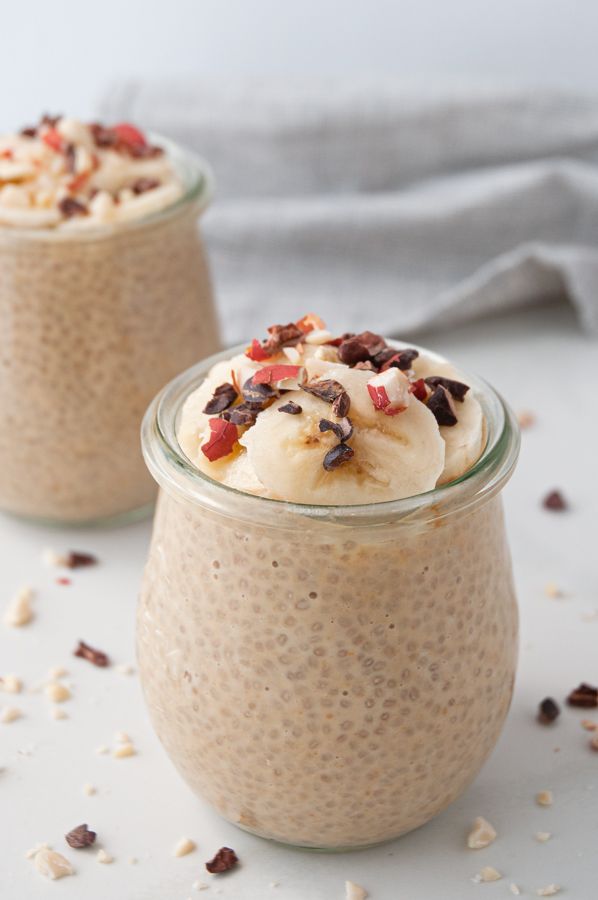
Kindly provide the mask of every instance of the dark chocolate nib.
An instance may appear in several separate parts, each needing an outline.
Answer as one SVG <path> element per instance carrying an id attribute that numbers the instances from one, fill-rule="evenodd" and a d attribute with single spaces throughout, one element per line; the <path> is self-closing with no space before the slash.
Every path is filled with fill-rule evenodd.
<path id="1" fill-rule="evenodd" d="M 553 698 L 547 697 L 539 704 L 538 717 L 538 721 L 543 724 L 551 724 L 557 719 L 560 713 L 560 708 Z"/>
<path id="2" fill-rule="evenodd" d="M 345 442 L 350 439 L 353 433 L 353 427 L 351 421 L 348 417 L 345 417 L 338 422 L 333 422 L 326 419 L 321 419 L 319 423 L 319 428 L 320 432 L 332 431 L 341 442 Z"/>
<path id="3" fill-rule="evenodd" d="M 428 407 L 435 417 L 440 426 L 454 426 L 458 420 L 454 410 L 451 398 L 447 390 L 443 386 L 438 385 L 428 399 L 427 403 Z"/>
<path id="4" fill-rule="evenodd" d="M 354 455 L 354 451 L 351 447 L 344 443 L 340 443 L 326 453 L 323 462 L 323 467 L 328 471 L 334 470 L 343 463 L 350 460 Z"/>
<path id="5" fill-rule="evenodd" d="M 237 392 L 233 385 L 229 383 L 223 383 L 216 388 L 212 397 L 203 409 L 203 413 L 210 415 L 214 415 L 224 411 L 234 403 L 237 398 Z"/>
<path id="6" fill-rule="evenodd" d="M 567 703 L 571 706 L 582 708 L 593 708 L 598 707 L 598 688 L 585 683 L 581 683 L 578 688 L 574 689 L 567 698 Z"/>
<path id="7" fill-rule="evenodd" d="M 292 415 L 297 415 L 302 413 L 302 407 L 298 404 L 293 401 L 288 401 L 287 403 L 279 407 L 278 410 L 279 412 L 286 413 Z"/>
<path id="8" fill-rule="evenodd" d="M 235 851 L 227 847 L 222 847 L 215 855 L 212 860 L 206 862 L 206 868 L 209 873 L 214 874 L 220 874 L 228 871 L 236 865 L 239 861 Z"/>
<path id="9" fill-rule="evenodd" d="M 83 824 L 73 829 L 65 835 L 66 842 L 74 849 L 81 849 L 92 845 L 96 839 L 96 833 L 88 829 L 87 824 Z"/>
<path id="10" fill-rule="evenodd" d="M 339 382 L 330 379 L 320 380 L 316 379 L 300 385 L 301 389 L 327 402 L 332 403 L 345 392 L 344 388 Z"/>

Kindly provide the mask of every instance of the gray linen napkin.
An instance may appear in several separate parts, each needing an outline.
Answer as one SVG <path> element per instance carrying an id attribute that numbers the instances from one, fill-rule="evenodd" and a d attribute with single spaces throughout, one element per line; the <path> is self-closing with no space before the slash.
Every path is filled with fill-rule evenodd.
<path id="1" fill-rule="evenodd" d="M 334 330 L 369 328 L 393 335 L 410 335 L 429 324 L 452 324 L 492 312 L 563 295 L 571 299 L 586 330 L 598 333 L 598 97 L 516 89 L 410 88 L 386 82 L 304 85 L 261 83 L 221 86 L 180 82 L 119 84 L 107 91 L 99 111 L 108 121 L 130 119 L 181 142 L 207 158 L 216 172 L 217 199 L 204 220 L 225 339 L 235 343 L 259 332 L 269 323 L 295 318 L 307 310 L 320 313 Z"/>

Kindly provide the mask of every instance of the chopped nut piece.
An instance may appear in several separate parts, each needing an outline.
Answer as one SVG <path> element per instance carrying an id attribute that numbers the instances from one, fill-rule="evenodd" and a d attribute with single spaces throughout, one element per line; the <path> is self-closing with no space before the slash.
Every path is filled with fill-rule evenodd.
<path id="1" fill-rule="evenodd" d="M 222 847 L 215 855 L 212 860 L 208 861 L 205 865 L 208 872 L 212 874 L 221 874 L 233 868 L 239 861 L 235 851 L 227 847 Z"/>
<path id="2" fill-rule="evenodd" d="M 176 857 L 182 857 L 188 855 L 196 849 L 197 844 L 196 846 L 195 842 L 188 838 L 182 838 L 176 845 L 173 850 L 173 855 Z"/>
<path id="3" fill-rule="evenodd" d="M 493 826 L 488 821 L 482 817 L 477 817 L 474 822 L 473 827 L 468 836 L 467 844 L 470 849 L 480 849 L 488 846 L 497 838 L 497 833 Z"/>
<path id="4" fill-rule="evenodd" d="M 500 880 L 504 876 L 491 866 L 485 866 L 480 871 L 472 880 L 477 883 L 486 883 Z"/>
<path id="5" fill-rule="evenodd" d="M 138 863 L 138 859 L 135 857 L 129 857 L 127 861 L 129 865 L 137 865 Z"/>
<path id="6" fill-rule="evenodd" d="M 549 896 L 553 896 L 560 892 L 561 888 L 555 884 L 550 884 L 546 886 L 537 889 L 536 894 L 543 897 Z"/>
<path id="7" fill-rule="evenodd" d="M 80 641 L 74 653 L 75 656 L 85 659 L 98 667 L 107 667 L 110 663 L 109 657 L 103 652 L 94 648 L 82 641 Z"/>
<path id="8" fill-rule="evenodd" d="M 98 851 L 96 858 L 99 863 L 106 864 L 111 864 L 113 861 L 113 857 L 109 854 L 103 848 Z"/>
<path id="9" fill-rule="evenodd" d="M 123 731 L 115 732 L 114 738 L 115 742 L 122 744 L 127 743 L 131 743 L 131 739 L 128 734 Z"/>
<path id="10" fill-rule="evenodd" d="M 510 887 L 510 890 L 513 895 L 520 896 L 521 894 L 520 888 L 515 883 L 511 883 L 509 887 Z"/>
<path id="11" fill-rule="evenodd" d="M 552 836 L 550 832 L 538 832 L 535 834 L 535 838 L 538 842 L 543 843 L 549 841 Z"/>
<path id="12" fill-rule="evenodd" d="M 0 678 L 0 690 L 6 693 L 19 694 L 22 689 L 22 682 L 15 674 L 9 674 Z"/>
<path id="13" fill-rule="evenodd" d="M 68 860 L 58 852 L 45 848 L 39 850 L 34 857 L 34 864 L 37 871 L 42 875 L 52 880 L 54 880 L 74 874 L 74 869 Z"/>
<path id="14" fill-rule="evenodd" d="M 113 749 L 112 754 L 113 757 L 118 759 L 132 756 L 136 754 L 136 751 L 132 743 L 128 742 L 124 743 Z"/>
<path id="15" fill-rule="evenodd" d="M 51 717 L 55 720 L 63 720 L 68 718 L 68 715 L 65 710 L 60 707 L 51 707 Z"/>
<path id="16" fill-rule="evenodd" d="M 598 723 L 587 719 L 583 719 L 580 724 L 584 730 L 589 731 L 593 731 L 598 730 Z"/>
<path id="17" fill-rule="evenodd" d="M 15 707 L 5 707 L 0 715 L 0 722 L 8 724 L 22 718 L 23 714 L 19 708 Z"/>
<path id="18" fill-rule="evenodd" d="M 35 593 L 31 587 L 26 586 L 20 589 L 10 602 L 5 612 L 4 619 L 5 624 L 11 627 L 21 627 L 29 623 L 33 618 L 33 611 L 31 605 Z"/>
<path id="19" fill-rule="evenodd" d="M 545 595 L 551 599 L 557 599 L 565 597 L 564 591 L 560 588 L 553 582 L 548 582 L 544 588 Z"/>
<path id="20" fill-rule="evenodd" d="M 345 881 L 345 900 L 366 900 L 368 893 L 364 888 L 350 881 Z"/>
<path id="21" fill-rule="evenodd" d="M 95 786 L 90 783 L 86 783 L 83 787 L 83 793 L 87 796 L 92 796 L 96 794 L 97 790 Z"/>
<path id="22" fill-rule="evenodd" d="M 552 698 L 548 697 L 543 700 L 539 705 L 539 709 L 537 718 L 540 723 L 547 725 L 553 723 L 558 717 L 560 713 L 560 709 L 557 703 Z"/>
<path id="23" fill-rule="evenodd" d="M 543 790 L 536 795 L 536 803 L 541 806 L 545 807 L 552 806 L 553 802 L 553 793 L 549 790 Z"/>
<path id="24" fill-rule="evenodd" d="M 128 676 L 135 674 L 135 667 L 129 664 L 118 664 L 116 667 L 116 671 L 120 674 Z"/>
<path id="25" fill-rule="evenodd" d="M 96 839 L 96 832 L 89 830 L 86 823 L 74 828 L 65 835 L 65 839 L 69 846 L 75 849 L 81 849 L 92 845 Z"/>
<path id="26" fill-rule="evenodd" d="M 102 745 L 97 748 L 95 752 L 99 755 L 105 755 L 109 753 L 109 747 L 106 745 Z"/>
<path id="27" fill-rule="evenodd" d="M 46 685 L 44 692 L 51 701 L 57 703 L 63 702 L 71 698 L 71 692 L 65 685 L 58 682 L 51 682 Z"/>

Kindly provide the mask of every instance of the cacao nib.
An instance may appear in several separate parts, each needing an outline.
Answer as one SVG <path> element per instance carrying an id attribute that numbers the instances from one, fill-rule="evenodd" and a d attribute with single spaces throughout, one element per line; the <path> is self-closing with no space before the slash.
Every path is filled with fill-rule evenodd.
<path id="1" fill-rule="evenodd" d="M 32 126 L 28 126 L 21 129 L 19 133 L 22 137 L 31 138 L 35 138 L 37 135 L 37 128 Z"/>
<path id="2" fill-rule="evenodd" d="M 243 403 L 225 411 L 221 415 L 222 418 L 238 426 L 250 426 L 256 423 L 257 411 L 248 408 L 246 404 Z"/>
<path id="3" fill-rule="evenodd" d="M 354 455 L 354 450 L 348 445 L 341 442 L 326 453 L 323 462 L 323 466 L 325 470 L 330 471 L 335 469 L 345 462 L 350 460 Z"/>
<path id="4" fill-rule="evenodd" d="M 74 569 L 96 565 L 98 561 L 97 557 L 89 553 L 78 551 L 69 551 L 65 558 L 64 563 L 66 567 Z"/>
<path id="5" fill-rule="evenodd" d="M 51 116 L 45 113 L 41 118 L 40 125 L 44 125 L 50 128 L 55 128 L 60 121 L 63 117 L 62 115 Z"/>
<path id="6" fill-rule="evenodd" d="M 76 152 L 75 147 L 72 143 L 68 143 L 64 151 L 67 171 L 72 175 L 75 171 L 75 162 Z"/>
<path id="7" fill-rule="evenodd" d="M 226 847 L 222 847 L 215 855 L 212 860 L 208 861 L 205 865 L 208 872 L 212 874 L 221 874 L 230 870 L 239 862 L 237 855 L 231 848 Z"/>
<path id="8" fill-rule="evenodd" d="M 574 689 L 567 698 L 567 702 L 570 706 L 582 708 L 593 708 L 598 707 L 598 688 L 585 683 L 581 683 L 578 688 Z"/>
<path id="9" fill-rule="evenodd" d="M 88 215 L 88 208 L 82 203 L 72 197 L 66 196 L 58 204 L 58 209 L 67 219 L 77 215 Z"/>
<path id="10" fill-rule="evenodd" d="M 560 713 L 560 708 L 553 698 L 547 697 L 539 704 L 538 717 L 538 721 L 543 724 L 551 724 L 557 719 Z"/>
<path id="11" fill-rule="evenodd" d="M 208 401 L 202 413 L 211 415 L 219 413 L 225 410 L 234 403 L 238 395 L 236 390 L 232 384 L 226 382 L 216 387 L 212 398 Z"/>
<path id="12" fill-rule="evenodd" d="M 343 418 L 348 415 L 350 408 L 350 396 L 344 391 L 336 397 L 332 404 L 332 413 L 339 418 Z"/>
<path id="13" fill-rule="evenodd" d="M 349 440 L 353 433 L 353 427 L 351 421 L 347 416 L 338 422 L 333 422 L 324 418 L 320 420 L 319 425 L 320 432 L 332 431 L 336 435 L 340 442 L 345 442 Z"/>
<path id="14" fill-rule="evenodd" d="M 268 384 L 255 384 L 251 376 L 245 382 L 242 389 L 243 397 L 246 406 L 251 410 L 262 411 L 267 404 L 277 396 L 277 392 Z"/>
<path id="15" fill-rule="evenodd" d="M 308 382 L 300 386 L 302 390 L 315 396 L 327 402 L 332 403 L 342 394 L 345 393 L 344 387 L 337 381 L 330 379 L 319 380 L 317 379 Z"/>
<path id="16" fill-rule="evenodd" d="M 443 386 L 439 385 L 433 392 L 428 399 L 427 404 L 428 407 L 435 417 L 440 426 L 454 426 L 458 420 L 452 402 L 450 395 Z"/>
<path id="17" fill-rule="evenodd" d="M 292 415 L 297 415 L 302 413 L 302 407 L 298 404 L 293 401 L 288 401 L 287 403 L 279 407 L 278 410 L 279 412 L 286 413 Z"/>
<path id="18" fill-rule="evenodd" d="M 544 508 L 553 511 L 563 511 L 568 509 L 568 505 L 561 492 L 557 490 L 553 490 L 544 498 L 543 503 Z"/>
<path id="19" fill-rule="evenodd" d="M 269 355 L 273 355 L 278 352 L 284 347 L 293 346 L 297 344 L 303 340 L 305 336 L 304 332 L 294 323 L 289 323 L 285 325 L 277 325 L 271 326 L 267 329 L 270 336 L 264 343 L 263 348 Z"/>
<path id="20" fill-rule="evenodd" d="M 440 376 L 429 376 L 424 379 L 427 384 L 434 388 L 440 385 L 448 391 L 454 399 L 460 402 L 464 401 L 465 396 L 470 389 L 470 386 L 458 381 Z"/>
<path id="21" fill-rule="evenodd" d="M 68 845 L 75 849 L 85 848 L 91 846 L 96 841 L 96 832 L 89 830 L 86 824 L 82 824 L 73 829 L 65 835 L 65 839 Z"/>
<path id="22" fill-rule="evenodd" d="M 103 652 L 88 645 L 80 640 L 78 646 L 74 652 L 75 656 L 85 659 L 94 665 L 100 667 L 105 667 L 109 666 L 110 662 L 108 655 Z"/>
<path id="23" fill-rule="evenodd" d="M 339 361 L 351 366 L 360 361 L 372 360 L 376 355 L 386 348 L 386 342 L 382 337 L 369 331 L 365 331 L 343 341 L 338 348 Z"/>
<path id="24" fill-rule="evenodd" d="M 104 126 L 99 123 L 92 123 L 89 127 L 96 146 L 102 148 L 115 147 L 119 140 L 117 134 L 111 129 Z"/>
<path id="25" fill-rule="evenodd" d="M 140 177 L 132 184 L 132 190 L 134 194 L 139 195 L 154 189 L 160 186 L 160 180 L 144 177 Z"/>
<path id="26" fill-rule="evenodd" d="M 336 338 L 327 341 L 327 345 L 338 348 L 343 342 L 355 336 L 354 333 L 347 332 Z"/>

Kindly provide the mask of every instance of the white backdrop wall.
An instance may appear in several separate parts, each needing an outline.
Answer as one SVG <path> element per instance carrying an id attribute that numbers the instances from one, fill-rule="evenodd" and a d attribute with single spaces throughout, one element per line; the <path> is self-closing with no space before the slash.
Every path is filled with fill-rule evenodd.
<path id="1" fill-rule="evenodd" d="M 41 110 L 67 111 L 88 116 L 107 82 L 129 77 L 162 76 L 229 78 L 249 75 L 293 78 L 360 75 L 395 75 L 408 80 L 464 79 L 521 82 L 595 90 L 598 86 L 598 3 L 592 0 L 353 0 L 168 0 L 78 0 L 32 0 L 16 3 L 0 0 L 0 129 L 6 130 L 36 118 Z"/>

